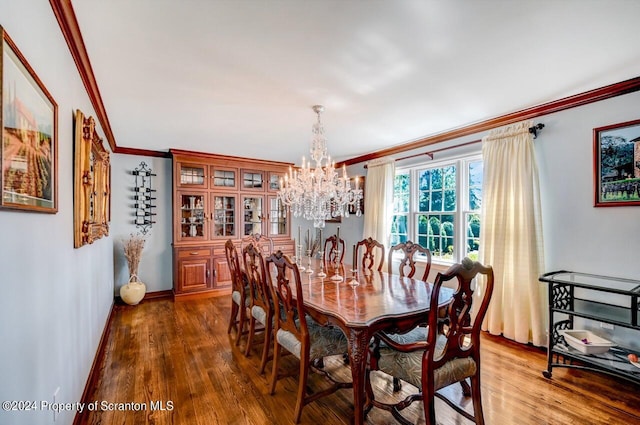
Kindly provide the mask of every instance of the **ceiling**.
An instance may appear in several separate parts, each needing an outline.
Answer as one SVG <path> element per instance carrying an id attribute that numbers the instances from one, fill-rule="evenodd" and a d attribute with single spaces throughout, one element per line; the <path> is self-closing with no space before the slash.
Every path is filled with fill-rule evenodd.
<path id="1" fill-rule="evenodd" d="M 173 148 L 299 163 L 302 155 L 308 156 L 314 104 L 325 105 L 323 120 L 330 153 L 338 162 L 597 88 L 640 76 L 640 0 L 487 0 L 481 1 L 445 0 L 236 0 L 75 0 L 73 6 L 117 146 L 162 151 Z"/>

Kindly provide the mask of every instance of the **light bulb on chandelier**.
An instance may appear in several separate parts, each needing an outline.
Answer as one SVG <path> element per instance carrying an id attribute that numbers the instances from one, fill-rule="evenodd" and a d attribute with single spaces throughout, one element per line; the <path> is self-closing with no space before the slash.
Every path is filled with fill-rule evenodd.
<path id="1" fill-rule="evenodd" d="M 327 144 L 321 119 L 321 114 L 324 110 L 324 106 L 316 105 L 312 107 L 317 116 L 317 121 L 312 128 L 313 137 L 310 152 L 310 159 L 307 163 L 303 155 L 301 168 L 295 171 L 290 167 L 289 172 L 280 183 L 279 197 L 286 206 L 290 207 L 295 217 L 302 217 L 308 220 L 312 220 L 315 228 L 324 228 L 326 220 L 342 216 L 349 217 L 349 206 L 354 208 L 356 216 L 361 216 L 361 202 L 363 198 L 363 190 L 358 188 L 358 177 L 355 178 L 355 188 L 351 188 L 351 183 L 347 175 L 346 166 L 342 167 L 342 176 L 335 170 L 335 162 L 332 163 L 327 151 Z M 311 162 L 314 162 L 313 169 Z"/>

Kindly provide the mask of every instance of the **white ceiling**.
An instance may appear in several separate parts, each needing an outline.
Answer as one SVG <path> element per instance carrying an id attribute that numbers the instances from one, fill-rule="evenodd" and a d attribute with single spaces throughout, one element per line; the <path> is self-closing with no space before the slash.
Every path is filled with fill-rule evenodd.
<path id="1" fill-rule="evenodd" d="M 281 0 L 75 0 L 73 4 L 117 146 L 165 151 L 174 148 L 300 163 L 301 155 L 308 155 L 314 104 L 325 105 L 323 120 L 331 156 L 338 161 L 358 156 L 494 117 L 640 76 L 640 0 L 449 0 Z"/>

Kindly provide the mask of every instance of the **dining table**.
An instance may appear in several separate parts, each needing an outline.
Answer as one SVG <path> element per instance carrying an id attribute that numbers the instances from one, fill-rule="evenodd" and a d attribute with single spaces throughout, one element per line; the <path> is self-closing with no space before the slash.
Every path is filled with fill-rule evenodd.
<path id="1" fill-rule="evenodd" d="M 353 381 L 354 424 L 359 425 L 365 423 L 365 415 L 368 410 L 365 383 L 369 344 L 376 332 L 403 333 L 427 323 L 429 314 L 434 314 L 430 310 L 430 303 L 433 287 L 432 283 L 375 270 L 352 270 L 351 264 L 340 264 L 322 263 L 326 277 L 318 276 L 322 260 L 304 261 L 305 271 L 300 271 L 303 293 L 303 304 L 307 314 L 322 326 L 338 326 L 347 337 L 349 362 Z M 452 299 L 453 293 L 452 288 L 442 287 L 439 296 L 439 311 L 445 309 Z M 341 276 L 342 280 L 331 280 L 336 275 Z"/>

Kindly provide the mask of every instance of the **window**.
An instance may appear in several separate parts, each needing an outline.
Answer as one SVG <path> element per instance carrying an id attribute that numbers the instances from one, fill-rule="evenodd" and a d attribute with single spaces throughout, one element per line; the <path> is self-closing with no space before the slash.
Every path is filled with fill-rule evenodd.
<path id="1" fill-rule="evenodd" d="M 435 261 L 456 262 L 466 256 L 476 260 L 478 255 L 480 228 L 480 209 L 482 197 L 482 159 L 477 155 L 436 163 L 424 164 L 410 168 L 397 170 L 394 185 L 394 198 L 391 237 L 392 245 L 410 240 L 429 248 Z"/>

